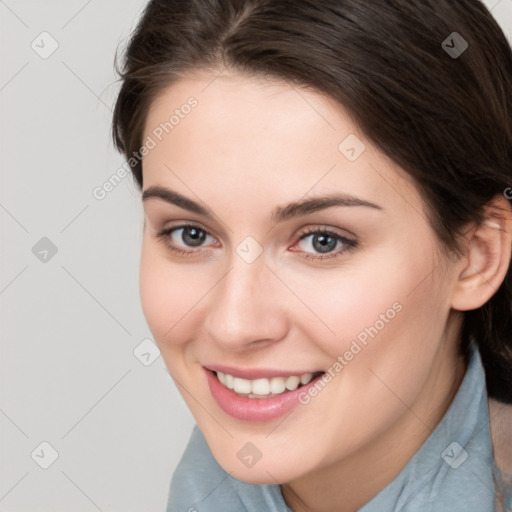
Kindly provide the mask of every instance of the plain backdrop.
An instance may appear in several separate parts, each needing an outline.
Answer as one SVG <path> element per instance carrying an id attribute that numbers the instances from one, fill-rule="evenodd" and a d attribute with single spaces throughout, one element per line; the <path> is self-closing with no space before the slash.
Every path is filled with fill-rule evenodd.
<path id="1" fill-rule="evenodd" d="M 117 46 L 122 50 L 147 0 L 0 0 L 0 42 L 1 174 L 0 197 L 1 256 L 0 295 L 1 305 L 0 512 L 112 512 L 142 512 L 165 511 L 170 478 L 186 445 L 194 422 L 155 348 L 139 303 L 138 272 L 142 225 L 142 208 L 138 190 L 129 176 L 99 200 L 92 193 L 120 168 L 124 160 L 114 150 L 109 135 L 112 109 L 118 87 L 112 63 Z M 512 0 L 486 0 L 488 6 L 512 42 Z"/>

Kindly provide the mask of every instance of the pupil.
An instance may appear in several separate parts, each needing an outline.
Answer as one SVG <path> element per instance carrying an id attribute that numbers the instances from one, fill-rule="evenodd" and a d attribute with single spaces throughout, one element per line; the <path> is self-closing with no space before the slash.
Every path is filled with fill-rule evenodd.
<path id="1" fill-rule="evenodd" d="M 193 246 L 200 246 L 203 241 L 204 241 L 205 237 L 205 232 L 196 228 L 184 228 L 182 235 L 182 239 L 185 244 Z"/>

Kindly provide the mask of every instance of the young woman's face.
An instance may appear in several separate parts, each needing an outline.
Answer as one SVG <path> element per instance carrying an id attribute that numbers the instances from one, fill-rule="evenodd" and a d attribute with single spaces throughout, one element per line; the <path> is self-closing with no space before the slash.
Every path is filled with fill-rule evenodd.
<path id="1" fill-rule="evenodd" d="M 145 125 L 144 144 L 149 148 L 143 162 L 145 224 L 141 261 L 140 286 L 143 311 L 168 368 L 219 464 L 232 476 L 251 483 L 281 483 L 366 454 L 378 458 L 395 443 L 406 444 L 429 433 L 446 407 L 447 390 L 453 387 L 456 331 L 460 318 L 450 309 L 451 291 L 460 268 L 442 257 L 424 213 L 421 198 L 405 173 L 375 149 L 346 114 L 334 102 L 314 92 L 278 82 L 237 75 L 196 74 L 174 84 L 152 105 Z"/>

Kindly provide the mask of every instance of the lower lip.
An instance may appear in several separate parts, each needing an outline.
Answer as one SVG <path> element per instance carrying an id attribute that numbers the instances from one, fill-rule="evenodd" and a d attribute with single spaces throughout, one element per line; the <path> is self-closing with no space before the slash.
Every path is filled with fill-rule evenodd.
<path id="1" fill-rule="evenodd" d="M 287 391 L 270 398 L 249 398 L 238 395 L 234 391 L 227 388 L 219 381 L 214 372 L 205 369 L 209 387 L 214 398 L 222 410 L 229 415 L 237 419 L 252 422 L 264 422 L 276 419 L 288 413 L 295 407 L 300 404 L 298 398 L 301 393 L 307 393 L 309 387 L 313 386 L 322 375 L 317 376 L 308 383 L 292 391 Z"/>

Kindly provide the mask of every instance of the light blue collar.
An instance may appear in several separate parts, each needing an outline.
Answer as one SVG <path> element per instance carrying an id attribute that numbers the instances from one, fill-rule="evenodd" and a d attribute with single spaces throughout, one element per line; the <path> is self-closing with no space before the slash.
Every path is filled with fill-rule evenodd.
<path id="1" fill-rule="evenodd" d="M 394 480 L 358 511 L 361 512 L 494 512 L 494 485 L 492 476 L 493 458 L 490 433 L 484 370 L 478 350 L 473 344 L 467 371 L 456 395 L 446 414 L 418 451 Z M 237 480 L 227 474 L 214 459 L 200 430 L 195 426 L 183 456 L 173 476 L 171 483 L 167 512 L 291 512 L 283 499 L 279 485 L 252 485 Z"/>
<path id="2" fill-rule="evenodd" d="M 440 422 L 418 451 L 395 479 L 364 506 L 359 512 L 379 512 L 390 511 L 413 512 L 420 511 L 453 512 L 494 512 L 494 484 L 492 475 L 493 459 L 484 370 L 478 350 L 473 344 L 467 371 L 457 393 L 448 410 Z"/>

